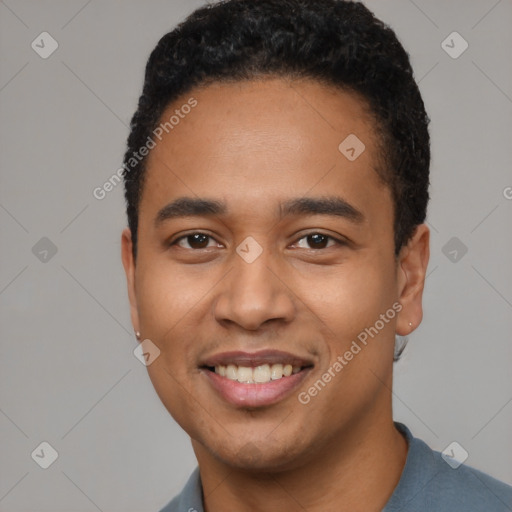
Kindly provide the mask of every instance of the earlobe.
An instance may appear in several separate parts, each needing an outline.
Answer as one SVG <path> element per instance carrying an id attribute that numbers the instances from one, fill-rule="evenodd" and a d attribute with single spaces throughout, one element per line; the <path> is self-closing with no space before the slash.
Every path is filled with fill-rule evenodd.
<path id="1" fill-rule="evenodd" d="M 125 272 L 127 283 L 128 294 L 130 305 L 130 310 L 132 325 L 135 332 L 139 332 L 140 328 L 139 321 L 136 295 L 135 280 L 135 263 L 133 255 L 133 245 L 130 228 L 125 228 L 122 233 L 121 246 L 121 251 L 122 261 Z"/>
<path id="2" fill-rule="evenodd" d="M 425 223 L 417 226 L 415 232 L 406 245 L 400 250 L 397 273 L 397 290 L 400 304 L 403 306 L 397 319 L 396 329 L 396 333 L 402 336 L 406 335 L 413 331 L 421 322 L 423 314 L 422 307 L 422 299 L 427 267 L 429 258 L 429 244 L 430 232 Z"/>

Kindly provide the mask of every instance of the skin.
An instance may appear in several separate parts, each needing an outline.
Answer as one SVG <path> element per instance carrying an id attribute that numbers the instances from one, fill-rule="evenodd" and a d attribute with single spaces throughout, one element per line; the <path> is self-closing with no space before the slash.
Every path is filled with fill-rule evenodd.
<path id="1" fill-rule="evenodd" d="M 193 96 L 199 105 L 151 150 L 140 208 L 137 258 L 134 262 L 130 230 L 122 233 L 122 256 L 127 278 L 133 328 L 158 346 L 162 353 L 148 368 L 150 378 L 165 407 L 190 436 L 199 464 L 207 512 L 239 510 L 381 511 L 397 484 L 407 455 L 407 443 L 393 425 L 391 404 L 394 334 L 407 335 L 422 322 L 422 292 L 429 255 L 429 229 L 422 223 L 396 258 L 393 239 L 393 205 L 389 188 L 383 185 L 376 172 L 380 155 L 372 119 L 360 98 L 313 81 L 268 79 L 196 88 L 170 106 L 162 119 Z M 314 365 L 298 389 L 273 406 L 252 408 L 236 407 L 223 400 L 197 365 L 207 356 L 231 350 L 253 351 L 276 348 L 310 359 Z M 403 308 L 306 406 L 299 402 L 296 395 L 312 386 L 367 326 L 371 326 L 397 301 Z M 285 200 L 303 197 L 341 197 L 364 215 L 362 222 L 324 214 L 293 215 L 281 218 L 278 205 Z M 165 205 L 180 197 L 205 198 L 226 201 L 226 215 L 177 217 L 155 225 L 157 214 Z M 337 148 L 350 133 L 364 142 L 366 150 L 352 163 Z M 264 250 L 250 265 L 236 253 L 237 246 L 250 235 Z M 197 231 L 212 236 L 201 244 L 186 238 L 171 246 L 176 239 Z M 316 233 L 329 236 L 318 249 L 307 236 Z"/>

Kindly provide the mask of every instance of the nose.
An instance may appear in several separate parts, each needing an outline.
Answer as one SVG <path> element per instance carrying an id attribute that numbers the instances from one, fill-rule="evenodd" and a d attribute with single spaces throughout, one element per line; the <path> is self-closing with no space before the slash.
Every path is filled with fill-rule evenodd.
<path id="1" fill-rule="evenodd" d="M 259 330 L 263 324 L 277 322 L 288 323 L 293 320 L 296 311 L 293 294 L 283 275 L 279 275 L 278 269 L 271 269 L 272 260 L 265 250 L 253 263 L 248 263 L 236 254 L 233 256 L 234 267 L 221 282 L 221 288 L 218 296 L 214 304 L 214 315 L 217 321 L 224 324 L 236 324 L 246 330 Z"/>

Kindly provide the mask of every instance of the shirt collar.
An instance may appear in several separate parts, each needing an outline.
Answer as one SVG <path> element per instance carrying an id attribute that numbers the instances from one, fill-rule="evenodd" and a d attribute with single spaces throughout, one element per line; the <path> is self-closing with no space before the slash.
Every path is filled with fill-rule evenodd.
<path id="1" fill-rule="evenodd" d="M 408 442 L 408 452 L 405 465 L 399 482 L 387 504 L 383 512 L 394 509 L 395 503 L 399 503 L 403 496 L 408 494 L 412 487 L 417 487 L 418 483 L 418 472 L 423 473 L 424 477 L 428 479 L 428 475 L 425 474 L 431 472 L 435 461 L 425 465 L 425 462 L 432 458 L 432 452 L 425 443 L 418 439 L 413 437 L 409 429 L 401 423 L 395 422 L 395 426 Z M 203 495 L 199 470 L 198 466 L 192 474 L 186 484 L 181 493 L 177 498 L 178 510 L 186 512 L 204 512 L 203 503 Z"/>

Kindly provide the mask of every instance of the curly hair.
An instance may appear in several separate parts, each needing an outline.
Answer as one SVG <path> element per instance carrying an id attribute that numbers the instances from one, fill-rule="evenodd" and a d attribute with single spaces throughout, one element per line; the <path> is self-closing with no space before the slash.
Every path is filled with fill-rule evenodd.
<path id="1" fill-rule="evenodd" d="M 155 129 L 168 105 L 195 87 L 215 82 L 244 81 L 266 76 L 312 79 L 354 93 L 365 101 L 373 117 L 384 164 L 377 169 L 378 176 L 390 188 L 394 206 L 394 232 L 395 256 L 413 234 L 415 227 L 425 221 L 429 194 L 430 140 L 428 130 L 429 121 L 407 54 L 392 29 L 379 20 L 362 3 L 340 0 L 225 0 L 198 9 L 172 31 L 162 37 L 148 59 L 142 95 L 132 121 L 123 163 L 128 222 L 132 234 L 134 257 L 136 252 L 139 202 L 142 194 L 147 156 L 134 161 L 133 154 L 144 145 Z"/>

